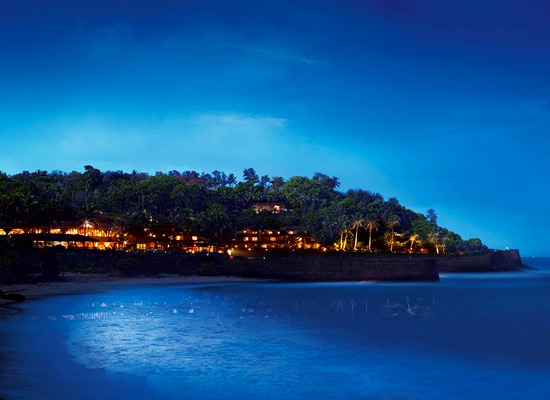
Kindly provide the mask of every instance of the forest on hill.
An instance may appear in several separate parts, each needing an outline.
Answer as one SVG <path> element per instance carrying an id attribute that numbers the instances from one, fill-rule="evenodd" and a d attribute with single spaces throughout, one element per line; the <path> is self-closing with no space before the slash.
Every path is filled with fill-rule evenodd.
<path id="1" fill-rule="evenodd" d="M 454 253 L 478 253 L 488 250 L 479 239 L 463 240 L 458 234 L 438 225 L 435 210 L 429 210 L 425 215 L 406 208 L 395 198 L 384 199 L 381 194 L 362 189 L 352 189 L 341 193 L 339 179 L 318 172 L 311 177 L 295 176 L 285 180 L 281 177 L 259 176 L 253 168 L 244 169 L 242 179 L 224 172 L 200 173 L 193 171 L 173 171 L 151 175 L 139 172 L 103 171 L 88 165 L 84 167 L 84 172 L 38 171 L 8 175 L 0 172 L 0 227 L 7 235 L 13 229 L 24 227 L 44 227 L 60 221 L 93 220 L 100 215 L 107 215 L 113 218 L 115 231 L 124 232 L 167 225 L 201 234 L 212 243 L 227 244 L 243 229 L 282 229 L 295 226 L 305 230 L 328 249 L 353 251 Z M 256 204 L 276 204 L 282 205 L 280 212 L 257 209 Z"/>

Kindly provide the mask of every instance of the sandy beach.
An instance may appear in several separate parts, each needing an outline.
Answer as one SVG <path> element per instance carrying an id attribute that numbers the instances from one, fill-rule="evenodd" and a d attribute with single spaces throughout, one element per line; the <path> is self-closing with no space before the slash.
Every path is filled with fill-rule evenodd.
<path id="1" fill-rule="evenodd" d="M 115 288 L 126 286 L 153 285 L 195 284 L 210 283 L 226 283 L 235 282 L 254 281 L 255 279 L 242 278 L 229 276 L 179 276 L 165 275 L 154 277 L 122 277 L 103 274 L 71 274 L 65 274 L 63 281 L 32 284 L 0 285 L 0 290 L 6 294 L 15 293 L 21 294 L 25 296 L 27 301 L 35 300 L 49 296 L 99 292 Z M 0 317 L 6 314 L 18 311 L 18 302 L 8 300 L 0 299 Z"/>

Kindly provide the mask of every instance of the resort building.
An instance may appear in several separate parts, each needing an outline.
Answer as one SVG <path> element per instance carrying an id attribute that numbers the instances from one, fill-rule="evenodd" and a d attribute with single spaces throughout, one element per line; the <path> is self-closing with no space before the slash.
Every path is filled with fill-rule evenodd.
<path id="1" fill-rule="evenodd" d="M 262 212 L 266 212 L 274 214 L 280 214 L 278 213 L 289 211 L 283 203 L 279 203 L 271 202 L 269 203 L 256 203 L 252 205 L 252 207 L 256 214 L 258 214 Z"/>
<path id="2" fill-rule="evenodd" d="M 28 241 L 32 242 L 33 246 L 39 248 L 56 246 L 60 245 L 67 248 L 81 248 L 107 250 L 110 249 L 122 249 L 121 241 L 118 235 L 114 232 L 112 222 L 108 217 L 102 215 L 98 219 L 75 222 L 64 221 L 51 223 L 49 226 L 26 227 L 11 229 L 7 234 L 13 239 L 19 241 Z M 2 232 L 6 235 L 6 230 L 2 228 Z"/>
<path id="3" fill-rule="evenodd" d="M 210 243 L 207 239 L 188 229 L 183 229 L 170 225 L 157 224 L 137 230 L 124 230 L 117 226 L 114 219 L 104 214 L 100 214 L 93 218 L 72 222 L 68 221 L 54 222 L 47 226 L 24 227 L 8 229 L 4 227 L 0 229 L 0 237 L 8 237 L 12 240 L 29 243 L 38 248 L 58 246 L 77 249 L 135 251 L 181 251 L 194 253 L 199 252 L 225 252 L 228 248 L 237 249 L 274 249 L 297 250 L 317 249 L 324 250 L 318 242 L 302 227 L 288 227 L 277 229 L 246 229 L 239 231 L 229 246 Z M 258 213 L 263 212 L 279 213 L 285 211 L 284 205 L 279 203 L 257 203 L 254 208 Z"/>
<path id="4" fill-rule="evenodd" d="M 189 230 L 182 230 L 169 225 L 157 226 L 149 228 L 145 228 L 141 231 L 131 231 L 125 234 L 124 243 L 126 249 L 140 251 L 185 251 L 195 253 L 195 252 L 210 251 L 208 252 L 216 251 L 217 247 L 208 243 L 205 238 L 194 233 Z"/>
<path id="5" fill-rule="evenodd" d="M 299 227 L 289 227 L 278 229 L 268 229 L 260 230 L 246 229 L 239 231 L 236 238 L 232 241 L 232 248 L 238 248 L 251 249 L 255 248 L 272 249 L 320 249 L 321 245 L 303 228 Z"/>

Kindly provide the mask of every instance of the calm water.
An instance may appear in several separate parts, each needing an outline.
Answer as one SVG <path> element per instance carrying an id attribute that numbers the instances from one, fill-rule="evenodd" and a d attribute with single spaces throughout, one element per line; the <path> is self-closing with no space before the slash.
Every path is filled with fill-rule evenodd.
<path id="1" fill-rule="evenodd" d="M 541 269 L 526 273 L 444 275 L 440 283 L 410 284 L 276 284 L 254 283 L 131 288 L 90 295 L 56 297 L 26 304 L 23 312 L 0 320 L 0 397 L 11 399 L 369 399 L 550 399 L 550 259 L 528 259 L 525 263 Z"/>

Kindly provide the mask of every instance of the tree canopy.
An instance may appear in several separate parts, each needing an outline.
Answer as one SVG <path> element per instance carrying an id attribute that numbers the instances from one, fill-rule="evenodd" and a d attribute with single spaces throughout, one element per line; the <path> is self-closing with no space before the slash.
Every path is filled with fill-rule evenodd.
<path id="1" fill-rule="evenodd" d="M 14 175 L 0 174 L 0 228 L 7 233 L 16 228 L 49 226 L 58 221 L 92 220 L 100 214 L 107 214 L 116 220 L 116 229 L 121 231 L 168 225 L 197 232 L 217 244 L 227 244 L 241 229 L 283 229 L 287 227 L 300 227 L 313 235 L 318 242 L 330 248 L 348 251 L 427 252 L 439 253 L 452 252 L 483 252 L 486 248 L 479 239 L 464 240 L 457 234 L 437 225 L 437 213 L 432 208 L 424 215 L 403 207 L 396 198 L 385 199 L 381 194 L 362 189 L 353 189 L 343 193 L 338 190 L 340 183 L 338 178 L 317 172 L 312 177 L 296 176 L 287 179 L 257 174 L 253 167 L 243 170 L 243 180 L 239 182 L 235 174 L 216 170 L 208 174 L 194 171 L 174 171 L 152 175 L 138 172 L 102 171 L 87 164 L 83 172 L 37 171 L 32 173 L 25 171 Z M 283 205 L 284 212 L 258 211 L 253 206 L 259 203 L 278 203 Z"/>

